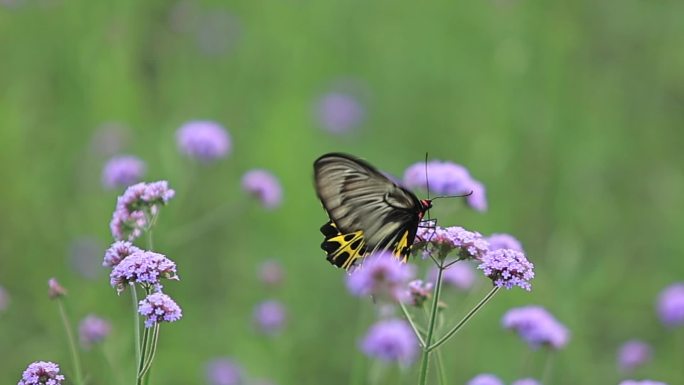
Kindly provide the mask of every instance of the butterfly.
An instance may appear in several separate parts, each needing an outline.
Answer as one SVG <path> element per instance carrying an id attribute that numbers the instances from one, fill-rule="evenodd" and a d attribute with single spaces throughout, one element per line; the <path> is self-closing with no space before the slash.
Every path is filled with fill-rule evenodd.
<path id="1" fill-rule="evenodd" d="M 336 153 L 328 153 L 318 158 L 314 163 L 314 178 L 316 192 L 330 220 L 319 229 L 325 238 L 320 247 L 327 253 L 327 260 L 337 266 L 348 270 L 360 259 L 369 254 L 387 249 L 403 262 L 407 261 L 418 227 L 427 211 L 432 207 L 432 200 L 426 199 L 420 200 L 412 192 L 392 181 L 367 162 L 348 154 Z"/>

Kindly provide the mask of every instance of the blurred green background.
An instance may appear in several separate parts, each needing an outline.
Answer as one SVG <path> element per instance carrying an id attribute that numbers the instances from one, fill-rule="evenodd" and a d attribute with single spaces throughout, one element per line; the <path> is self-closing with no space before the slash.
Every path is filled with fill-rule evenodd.
<path id="1" fill-rule="evenodd" d="M 111 240 L 108 225 L 118 192 L 102 188 L 99 176 L 106 157 L 95 143 L 107 121 L 123 125 L 122 152 L 137 155 L 148 163 L 147 180 L 167 179 L 178 195 L 162 213 L 155 234 L 156 249 L 177 262 L 181 279 L 166 286 L 185 312 L 181 322 L 163 326 L 153 384 L 203 384 L 205 362 L 220 355 L 234 358 L 251 378 L 268 378 L 279 384 L 349 384 L 354 370 L 366 372 L 380 384 L 415 383 L 416 369 L 379 368 L 357 352 L 358 339 L 369 324 L 372 304 L 347 295 L 342 273 L 324 261 L 318 228 L 326 219 L 312 188 L 312 161 L 329 150 L 353 153 L 396 175 L 425 156 L 464 164 L 486 186 L 490 210 L 478 214 L 457 200 L 438 201 L 432 213 L 445 225 L 460 225 L 483 233 L 508 232 L 519 238 L 537 269 L 532 293 L 516 290 L 501 292 L 444 351 L 449 379 L 459 385 L 480 372 L 493 372 L 508 382 L 524 376 L 540 377 L 546 352 L 531 352 L 516 336 L 500 328 L 500 316 L 512 306 L 543 304 L 573 332 L 569 346 L 553 355 L 552 384 L 618 384 L 615 351 L 624 340 L 638 337 L 655 345 L 655 359 L 633 376 L 684 384 L 684 333 L 663 328 L 654 313 L 654 300 L 662 288 L 683 278 L 684 146 L 684 2 L 618 0 L 543 3 L 511 0 L 465 1 L 331 1 L 275 0 L 219 2 L 3 0 L 0 9 L 0 282 L 12 299 L 0 318 L 0 383 L 16 383 L 27 364 L 38 359 L 57 361 L 69 377 L 72 367 L 55 303 L 47 299 L 47 279 L 55 275 L 69 291 L 67 306 L 74 322 L 91 312 L 112 320 L 115 330 L 103 347 L 123 368 L 132 361 L 129 296 L 116 296 L 103 267 L 90 279 L 73 268 L 74 241 L 95 243 L 89 261 L 97 266 Z M 179 155 L 173 133 L 187 120 L 212 119 L 226 126 L 234 142 L 231 156 L 207 167 Z M 350 133 L 335 136 L 322 129 L 314 111 L 318 98 L 341 84 L 352 82 L 366 111 L 364 121 Z M 279 177 L 284 189 L 284 205 L 269 212 L 240 190 L 241 174 L 254 167 L 268 168 Z M 271 297 L 287 305 L 289 322 L 281 335 L 271 338 L 256 333 L 250 323 L 253 305 Z M 272 257 L 284 265 L 287 280 L 279 290 L 267 290 L 256 280 L 257 265 Z M 112 374 L 98 349 L 83 353 L 91 384 L 112 384 Z M 446 294 L 454 317 L 488 290 L 483 284 L 474 295 Z"/>

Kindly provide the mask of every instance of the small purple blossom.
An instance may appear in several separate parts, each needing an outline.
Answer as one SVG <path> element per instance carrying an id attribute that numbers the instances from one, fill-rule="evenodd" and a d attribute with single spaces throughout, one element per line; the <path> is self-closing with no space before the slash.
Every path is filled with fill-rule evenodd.
<path id="1" fill-rule="evenodd" d="M 490 278 L 496 287 L 503 287 L 510 290 L 513 286 L 518 286 L 528 291 L 532 290 L 529 282 L 534 276 L 534 265 L 526 259 L 525 255 L 518 251 L 510 249 L 499 249 L 486 254 L 481 263 L 477 268 L 483 271 L 486 276 Z"/>
<path id="2" fill-rule="evenodd" d="M 284 327 L 286 320 L 286 314 L 285 307 L 278 301 L 274 300 L 270 300 L 261 303 L 256 306 L 253 313 L 253 320 L 258 329 L 264 333 L 269 334 L 276 334 Z"/>
<path id="3" fill-rule="evenodd" d="M 95 156 L 107 158 L 118 154 L 128 141 L 129 137 L 128 133 L 129 129 L 125 124 L 117 122 L 106 122 L 99 125 L 96 129 L 90 141 L 90 150 Z"/>
<path id="4" fill-rule="evenodd" d="M 657 381 L 649 380 L 643 380 L 639 381 L 635 380 L 625 380 L 619 383 L 619 385 L 667 385 L 666 383 Z"/>
<path id="5" fill-rule="evenodd" d="M 665 289 L 659 294 L 657 308 L 661 320 L 667 327 L 676 327 L 684 324 L 684 282 L 680 282 L 671 285 Z"/>
<path id="6" fill-rule="evenodd" d="M 360 125 L 364 118 L 365 111 L 359 100 L 351 94 L 342 92 L 331 92 L 322 96 L 318 102 L 316 107 L 317 117 L 320 125 L 329 132 L 335 134 L 342 134 L 346 133 Z"/>
<path id="7" fill-rule="evenodd" d="M 530 378 L 523 378 L 525 379 L 520 379 L 513 382 L 511 385 L 541 385 L 541 384 L 538 380 Z"/>
<path id="8" fill-rule="evenodd" d="M 516 238 L 511 235 L 503 233 L 495 233 L 486 238 L 489 243 L 489 247 L 492 251 L 500 249 L 512 249 L 517 251 L 524 252 L 521 244 Z"/>
<path id="9" fill-rule="evenodd" d="M 206 374 L 207 380 L 210 385 L 243 385 L 243 379 L 242 370 L 232 359 L 225 357 L 221 358 L 217 358 L 209 362 L 206 367 Z"/>
<path id="10" fill-rule="evenodd" d="M 167 295 L 161 292 L 156 292 L 147 296 L 146 298 L 139 302 L 138 313 L 143 316 L 147 317 L 145 323 L 145 327 L 149 328 L 160 322 L 174 322 L 178 320 L 182 317 L 182 312 L 179 306 Z"/>
<path id="11" fill-rule="evenodd" d="M 475 270 L 471 264 L 462 260 L 450 266 L 443 272 L 442 281 L 443 282 L 456 288 L 462 290 L 469 290 L 474 285 L 476 278 Z M 438 270 L 436 267 L 430 270 L 429 277 L 431 281 L 436 281 Z"/>
<path id="12" fill-rule="evenodd" d="M 430 298 L 433 287 L 433 283 L 429 282 L 424 282 L 421 280 L 414 280 L 408 283 L 408 298 L 410 298 L 410 303 L 414 306 L 421 307 L 425 301 Z"/>
<path id="13" fill-rule="evenodd" d="M 64 376 L 59 374 L 60 370 L 59 366 L 52 362 L 39 361 L 37 362 L 31 363 L 23 373 L 22 378 L 18 383 L 18 385 L 60 385 L 65 380 Z"/>
<path id="14" fill-rule="evenodd" d="M 476 259 L 481 260 L 489 251 L 489 245 L 485 238 L 478 232 L 472 232 L 458 226 L 444 228 L 439 226 L 433 227 L 419 227 L 417 233 L 417 238 L 416 247 L 423 247 L 427 253 L 435 253 L 440 259 L 445 257 L 454 250 L 458 250 L 460 259 Z"/>
<path id="15" fill-rule="evenodd" d="M 57 279 L 53 277 L 48 280 L 48 295 L 50 299 L 55 299 L 66 295 L 67 294 L 67 290 L 63 287 L 61 285 L 57 280 Z"/>
<path id="16" fill-rule="evenodd" d="M 282 266 L 278 261 L 274 260 L 268 260 L 259 265 L 258 276 L 262 283 L 268 286 L 273 286 L 271 287 L 279 286 L 282 282 L 284 278 L 284 274 Z"/>
<path id="17" fill-rule="evenodd" d="M 111 286 L 117 289 L 117 293 L 121 293 L 127 285 L 137 283 L 143 285 L 148 285 L 154 287 L 157 291 L 161 289 L 160 279 L 165 278 L 174 280 L 178 280 L 175 263 L 163 255 L 158 253 L 147 251 L 138 251 L 124 258 L 119 264 L 115 266 L 110 274 L 110 282 Z"/>
<path id="18" fill-rule="evenodd" d="M 142 252 L 143 250 L 135 246 L 131 242 L 125 241 L 116 241 L 105 251 L 104 260 L 102 264 L 105 267 L 110 267 L 112 268 L 116 266 L 125 258 L 130 255 L 134 253 Z"/>
<path id="19" fill-rule="evenodd" d="M 279 181 L 273 174 L 268 171 L 260 169 L 257 169 L 246 172 L 242 179 L 242 186 L 243 190 L 257 198 L 266 209 L 274 209 L 281 205 L 282 197 L 282 188 Z"/>
<path id="20" fill-rule="evenodd" d="M 408 365 L 413 362 L 418 352 L 419 347 L 417 339 L 411 328 L 407 322 L 399 319 L 391 319 L 378 322 L 371 326 L 361 343 L 361 349 L 367 356 L 389 362 L 397 362 L 403 365 Z"/>
<path id="21" fill-rule="evenodd" d="M 210 121 L 190 121 L 181 126 L 176 133 L 176 140 L 180 151 L 191 158 L 199 160 L 203 162 L 210 162 L 226 156 L 231 152 L 231 139 L 226 129 L 218 123 Z"/>
<path id="22" fill-rule="evenodd" d="M 485 373 L 486 374 L 480 374 L 471 379 L 466 385 L 504 385 L 503 381 L 493 374 L 489 374 Z"/>
<path id="23" fill-rule="evenodd" d="M 110 223 L 110 227 L 113 237 L 117 240 L 126 240 L 131 241 L 142 235 L 142 232 L 147 229 L 151 222 L 153 217 L 157 215 L 161 206 L 166 205 L 171 198 L 175 195 L 175 191 L 168 187 L 168 182 L 163 181 L 148 183 L 139 183 L 128 187 L 122 196 L 118 197 L 116 206 Z"/>
<path id="24" fill-rule="evenodd" d="M 105 188 L 110 189 L 125 187 L 138 182 L 144 175 L 146 171 L 146 164 L 140 158 L 130 155 L 121 155 L 112 157 L 108 160 L 103 168 L 102 175 L 102 183 Z"/>
<path id="25" fill-rule="evenodd" d="M 469 206 L 478 211 L 486 211 L 487 205 L 484 186 L 478 181 L 473 178 L 464 166 L 452 162 L 444 161 L 434 160 L 427 162 L 418 162 L 408 167 L 404 173 L 403 184 L 410 188 L 427 188 L 427 181 L 429 181 L 429 185 L 430 191 L 440 195 L 462 195 L 469 194 L 466 199 Z M 426 178 L 426 167 L 427 169 L 427 180 Z"/>
<path id="26" fill-rule="evenodd" d="M 559 322 L 545 309 L 539 306 L 528 306 L 510 309 L 502 318 L 502 324 L 504 328 L 516 331 L 525 342 L 531 347 L 535 349 L 541 346 L 549 346 L 555 349 L 563 348 L 569 342 L 569 332 L 566 327 Z"/>
<path id="27" fill-rule="evenodd" d="M 400 261 L 389 252 L 380 252 L 367 257 L 360 266 L 354 269 L 351 273 L 347 275 L 347 287 L 352 294 L 356 296 L 368 296 L 372 295 L 381 298 L 388 298 L 394 300 L 401 300 L 406 293 L 404 289 L 409 280 L 413 277 L 413 268 L 409 265 L 405 264 Z"/>
<path id="28" fill-rule="evenodd" d="M 106 320 L 91 314 L 90 314 L 81 321 L 79 325 L 79 335 L 82 346 L 88 348 L 95 344 L 100 342 L 110 334 L 111 330 L 111 324 Z"/>
<path id="29" fill-rule="evenodd" d="M 618 365 L 620 369 L 627 372 L 631 371 L 648 362 L 652 356 L 652 349 L 650 345 L 640 340 L 631 340 L 624 343 L 618 350 Z"/>
<path id="30" fill-rule="evenodd" d="M 0 312 L 5 311 L 9 305 L 10 301 L 10 297 L 7 291 L 1 285 L 0 287 Z"/>

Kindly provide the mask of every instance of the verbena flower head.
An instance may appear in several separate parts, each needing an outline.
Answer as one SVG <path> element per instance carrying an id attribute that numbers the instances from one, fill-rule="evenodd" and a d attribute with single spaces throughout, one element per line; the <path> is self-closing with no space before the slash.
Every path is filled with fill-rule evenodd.
<path id="1" fill-rule="evenodd" d="M 5 311 L 9 305 L 10 301 L 10 297 L 7 291 L 1 285 L 0 287 L 0 312 Z"/>
<path id="2" fill-rule="evenodd" d="M 403 184 L 410 188 L 417 188 L 426 189 L 429 181 L 430 192 L 439 195 L 460 195 L 471 194 L 465 198 L 469 206 L 478 211 L 486 211 L 487 205 L 484 186 L 473 178 L 465 167 L 451 162 L 445 161 L 434 160 L 427 162 L 418 162 L 408 167 L 404 173 Z M 426 177 L 426 167 L 427 169 L 427 180 Z"/>
<path id="3" fill-rule="evenodd" d="M 180 151 L 191 158 L 205 162 L 209 162 L 227 156 L 231 149 L 231 142 L 230 137 L 226 129 L 216 122 L 208 121 L 190 121 L 181 126 L 176 133 L 176 140 Z"/>
<path id="4" fill-rule="evenodd" d="M 493 374 L 489 374 L 485 373 L 486 374 L 480 374 L 471 379 L 466 385 L 504 385 L 503 381 Z"/>
<path id="5" fill-rule="evenodd" d="M 274 300 L 270 300 L 261 303 L 256 306 L 253 313 L 253 320 L 258 329 L 264 333 L 269 334 L 276 334 L 284 327 L 286 320 L 286 314 L 285 307 L 278 301 Z"/>
<path id="6" fill-rule="evenodd" d="M 453 264 L 446 269 L 443 273 L 442 282 L 455 288 L 462 290 L 469 290 L 474 284 L 476 280 L 475 268 L 467 261 L 462 261 Z M 430 270 L 429 277 L 430 281 L 436 281 L 438 269 L 435 267 Z"/>
<path id="7" fill-rule="evenodd" d="M 433 287 L 433 283 L 429 282 L 424 282 L 421 280 L 414 280 L 408 283 L 408 297 L 412 305 L 418 307 L 422 306 L 425 301 L 430 298 Z"/>
<path id="8" fill-rule="evenodd" d="M 409 324 L 405 321 L 397 319 L 389 319 L 380 321 L 371 326 L 361 343 L 361 349 L 367 356 L 389 362 L 397 362 L 403 365 L 408 365 L 412 363 L 416 357 L 419 349 L 418 341 Z"/>
<path id="9" fill-rule="evenodd" d="M 327 131 L 336 134 L 342 134 L 346 133 L 360 125 L 364 118 L 365 112 L 364 108 L 358 99 L 351 94 L 340 92 L 331 92 L 322 96 L 316 107 L 319 124 Z"/>
<path id="10" fill-rule="evenodd" d="M 684 282 L 680 282 L 671 285 L 663 290 L 660 294 L 658 300 L 657 308 L 660 319 L 667 326 L 672 327 L 679 326 L 684 324 Z"/>
<path id="11" fill-rule="evenodd" d="M 518 286 L 528 291 L 532 290 L 529 282 L 534 276 L 534 265 L 528 261 L 523 253 L 512 249 L 499 249 L 487 253 L 482 260 L 482 262 L 477 268 L 483 271 L 486 276 L 490 278 L 496 287 L 502 287 L 509 289 L 514 286 Z"/>
<path id="12" fill-rule="evenodd" d="M 243 379 L 242 370 L 232 359 L 225 357 L 221 358 L 217 358 L 209 362 L 206 367 L 206 372 L 207 382 L 211 385 L 243 385 Z"/>
<path id="13" fill-rule="evenodd" d="M 157 215 L 161 206 L 165 205 L 175 195 L 175 191 L 169 188 L 167 181 L 160 181 L 149 183 L 139 183 L 128 187 L 122 196 L 118 196 L 116 207 L 110 223 L 110 227 L 113 237 L 117 240 L 126 240 L 131 241 L 139 237 L 149 224 L 153 217 Z"/>
<path id="14" fill-rule="evenodd" d="M 444 228 L 436 225 L 436 227 L 418 227 L 417 236 L 416 248 L 424 248 L 426 253 L 432 253 L 440 258 L 443 258 L 453 251 L 457 251 L 460 259 L 476 259 L 481 260 L 489 251 L 489 245 L 479 232 L 472 232 L 458 226 Z"/>
<path id="15" fill-rule="evenodd" d="M 110 189 L 125 187 L 138 182 L 144 176 L 146 169 L 146 164 L 140 158 L 130 155 L 121 155 L 110 158 L 102 169 L 102 183 L 105 188 Z"/>
<path id="16" fill-rule="evenodd" d="M 55 299 L 63 296 L 67 294 L 67 292 L 65 288 L 60 285 L 56 278 L 50 278 L 48 281 L 48 295 L 50 299 Z"/>
<path id="17" fill-rule="evenodd" d="M 511 385 L 540 385 L 542 384 L 538 381 L 534 379 L 530 378 L 523 378 L 525 379 L 520 379 L 513 382 Z"/>
<path id="18" fill-rule="evenodd" d="M 352 294 L 358 296 L 367 296 L 371 295 L 381 298 L 388 298 L 392 300 L 401 300 L 406 293 L 404 289 L 409 280 L 413 277 L 413 268 L 409 265 L 405 264 L 401 262 L 389 252 L 379 252 L 365 258 L 362 264 L 347 275 L 347 287 Z"/>
<path id="19" fill-rule="evenodd" d="M 275 260 L 268 260 L 259 265 L 258 277 L 262 283 L 268 286 L 277 286 L 281 284 L 284 278 L 284 274 L 283 269 L 280 263 Z"/>
<path id="20" fill-rule="evenodd" d="M 620 384 L 618 385 L 667 385 L 666 383 L 657 381 L 649 380 L 643 380 L 639 381 L 635 380 L 627 380 L 620 382 Z"/>
<path id="21" fill-rule="evenodd" d="M 39 361 L 37 362 L 31 363 L 23 373 L 22 378 L 18 383 L 18 385 L 60 385 L 65 379 L 64 375 L 59 374 L 60 370 L 59 366 L 52 362 Z"/>
<path id="22" fill-rule="evenodd" d="M 175 263 L 163 255 L 158 253 L 147 251 L 138 251 L 126 257 L 117 265 L 114 268 L 110 274 L 110 282 L 111 286 L 117 289 L 117 293 L 121 293 L 128 285 L 137 283 L 143 285 L 148 285 L 159 291 L 162 287 L 160 280 L 163 278 L 178 280 Z"/>
<path id="23" fill-rule="evenodd" d="M 149 328 L 160 322 L 174 322 L 178 320 L 182 317 L 182 312 L 179 306 L 167 295 L 161 292 L 156 292 L 147 296 L 146 298 L 139 302 L 138 313 L 147 318 L 145 322 L 145 327 Z"/>
<path id="24" fill-rule="evenodd" d="M 648 362 L 652 356 L 652 349 L 650 345 L 640 340 L 631 340 L 624 343 L 618 350 L 618 365 L 622 371 L 631 371 Z"/>
<path id="25" fill-rule="evenodd" d="M 527 306 L 511 309 L 502 317 L 502 324 L 504 328 L 510 329 L 516 331 L 523 340 L 531 347 L 535 349 L 541 346 L 548 346 L 555 349 L 561 349 L 569 342 L 569 332 L 566 327 L 559 322 L 545 309 L 539 306 Z"/>
<path id="26" fill-rule="evenodd" d="M 112 268 L 116 266 L 125 258 L 130 255 L 134 253 L 142 252 L 143 250 L 135 246 L 131 242 L 125 241 L 116 241 L 105 251 L 104 260 L 102 264 L 105 267 L 110 267 Z"/>
<path id="27" fill-rule="evenodd" d="M 281 205 L 282 197 L 282 188 L 277 178 L 271 173 L 265 170 L 256 169 L 246 173 L 242 179 L 242 186 L 243 190 L 257 198 L 264 207 L 268 209 L 274 209 Z"/>
<path id="28" fill-rule="evenodd" d="M 106 320 L 91 314 L 85 317 L 79 324 L 79 335 L 82 346 L 88 348 L 95 344 L 100 342 L 110 334 L 111 330 L 111 324 Z"/>
<path id="29" fill-rule="evenodd" d="M 507 249 L 511 249 L 519 251 L 524 252 L 521 244 L 516 238 L 511 235 L 503 233 L 495 233 L 486 238 L 489 244 L 490 250 Z"/>

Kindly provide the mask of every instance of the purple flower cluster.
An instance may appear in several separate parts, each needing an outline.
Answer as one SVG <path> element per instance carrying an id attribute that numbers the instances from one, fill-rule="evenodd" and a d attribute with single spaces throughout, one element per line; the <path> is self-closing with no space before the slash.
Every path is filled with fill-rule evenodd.
<path id="1" fill-rule="evenodd" d="M 635 380 L 625 380 L 619 383 L 619 385 L 667 385 L 666 383 L 657 381 L 649 380 L 643 380 L 639 381 Z"/>
<path id="2" fill-rule="evenodd" d="M 525 379 L 520 379 L 513 382 L 512 385 L 541 385 L 541 383 L 535 379 L 529 378 L 523 378 Z"/>
<path id="3" fill-rule="evenodd" d="M 182 317 L 182 312 L 179 306 L 167 295 L 161 292 L 156 292 L 149 295 L 139 303 L 138 311 L 140 315 L 147 317 L 145 323 L 145 327 L 149 328 L 160 322 L 174 322 L 178 320 Z"/>
<path id="4" fill-rule="evenodd" d="M 541 346 L 549 346 L 555 349 L 559 349 L 565 346 L 569 340 L 569 331 L 546 310 L 542 307 L 538 306 L 527 306 L 509 310 L 502 318 L 502 324 L 504 328 L 515 330 L 520 336 L 524 340 L 533 348 L 537 348 Z"/>
<path id="5" fill-rule="evenodd" d="M 116 241 L 105 251 L 104 260 L 102 264 L 105 267 L 109 267 L 113 268 L 119 264 L 123 259 L 130 255 L 136 253 L 144 251 L 135 246 L 131 242 L 125 241 Z"/>
<path id="6" fill-rule="evenodd" d="M 37 362 L 31 363 L 23 373 L 22 378 L 18 383 L 18 385 L 60 385 L 65 380 L 64 376 L 59 374 L 60 370 L 59 366 L 52 362 L 39 361 Z"/>
<path id="7" fill-rule="evenodd" d="M 443 271 L 442 282 L 461 290 L 468 290 L 474 285 L 476 278 L 475 271 L 472 265 L 465 261 L 455 263 Z M 436 281 L 438 271 L 437 267 L 430 270 L 429 277 L 430 281 Z"/>
<path id="8" fill-rule="evenodd" d="M 265 170 L 256 169 L 246 173 L 242 179 L 242 186 L 243 190 L 257 198 L 265 208 L 270 209 L 276 208 L 281 205 L 282 197 L 282 188 L 277 178 L 271 173 Z"/>
<path id="9" fill-rule="evenodd" d="M 477 268 L 483 270 L 484 274 L 492 280 L 495 286 L 509 289 L 514 286 L 518 286 L 528 291 L 532 290 L 529 281 L 534 277 L 533 264 L 527 260 L 523 253 L 512 249 L 500 249 L 489 252 L 482 258 L 482 262 Z"/>
<path id="10" fill-rule="evenodd" d="M 489 245 L 485 238 L 478 232 L 472 232 L 458 226 L 444 228 L 436 225 L 436 227 L 422 227 L 418 228 L 417 235 L 418 242 L 416 242 L 417 247 L 424 247 L 427 253 L 436 253 L 441 259 L 452 251 L 458 249 L 460 258 L 465 259 L 482 259 L 489 251 Z"/>
<path id="11" fill-rule="evenodd" d="M 413 270 L 411 266 L 404 264 L 388 252 L 380 252 L 365 258 L 362 264 L 350 273 L 347 277 L 347 287 L 352 294 L 358 296 L 367 296 L 371 295 L 381 298 L 387 298 L 393 300 L 401 300 L 406 293 L 405 288 L 407 283 L 413 276 Z"/>
<path id="12" fill-rule="evenodd" d="M 364 119 L 365 112 L 363 107 L 357 98 L 350 94 L 341 92 L 331 92 L 322 96 L 317 105 L 317 117 L 321 126 L 329 132 L 336 134 L 344 134 L 357 127 Z"/>
<path id="13" fill-rule="evenodd" d="M 87 348 L 101 341 L 108 336 L 111 331 L 111 324 L 106 320 L 91 314 L 85 317 L 79 324 L 79 334 L 81 345 Z"/>
<path id="14" fill-rule="evenodd" d="M 680 282 L 671 285 L 663 290 L 659 295 L 657 309 L 661 320 L 667 327 L 676 327 L 684 324 L 684 282 Z"/>
<path id="15" fill-rule="evenodd" d="M 161 278 L 173 279 L 178 280 L 175 263 L 163 255 L 148 251 L 138 251 L 124 258 L 119 264 L 115 266 L 110 274 L 110 284 L 117 289 L 117 293 L 121 293 L 125 289 L 126 285 L 137 283 L 143 285 L 148 285 L 158 291 L 163 287 L 160 283 Z"/>
<path id="16" fill-rule="evenodd" d="M 278 301 L 274 300 L 270 300 L 261 303 L 256 306 L 253 313 L 253 321 L 260 331 L 267 334 L 276 334 L 284 327 L 286 320 L 286 314 L 285 307 Z"/>
<path id="17" fill-rule="evenodd" d="M 473 178 L 465 167 L 451 162 L 434 160 L 427 163 L 421 162 L 416 163 L 407 168 L 404 174 L 403 181 L 404 185 L 410 188 L 421 188 L 426 189 L 429 181 L 429 187 L 432 192 L 441 195 L 458 195 L 471 194 L 466 197 L 468 205 L 474 209 L 480 211 L 486 211 L 487 205 L 484 186 L 478 181 Z"/>
<path id="18" fill-rule="evenodd" d="M 241 368 L 231 359 L 225 357 L 215 359 L 209 362 L 206 367 L 206 372 L 207 382 L 211 385 L 243 385 L 243 377 Z"/>
<path id="19" fill-rule="evenodd" d="M 640 340 L 631 340 L 624 343 L 620 348 L 618 352 L 618 364 L 621 370 L 626 371 L 631 371 L 648 362 L 652 356 L 652 349 L 650 345 Z"/>
<path id="20" fill-rule="evenodd" d="M 489 374 L 485 373 L 486 374 L 480 374 L 471 379 L 466 385 L 504 385 L 503 381 L 493 374 Z"/>
<path id="21" fill-rule="evenodd" d="M 226 129 L 216 122 L 208 121 L 192 121 L 186 123 L 177 130 L 176 135 L 177 143 L 180 151 L 191 158 L 205 162 L 209 162 L 227 156 L 231 149 L 231 142 L 230 137 Z"/>
<path id="22" fill-rule="evenodd" d="M 112 189 L 122 187 L 126 187 L 139 181 L 144 176 L 146 169 L 146 163 L 137 157 L 129 155 L 121 155 L 113 157 L 107 161 L 102 172 L 102 183 L 105 188 Z"/>
<path id="23" fill-rule="evenodd" d="M 259 266 L 258 277 L 262 283 L 268 286 L 277 286 L 281 284 L 284 278 L 284 274 L 283 269 L 280 263 L 274 260 L 269 260 L 264 262 Z"/>
<path id="24" fill-rule="evenodd" d="M 408 283 L 408 297 L 411 305 L 419 307 L 422 306 L 425 301 L 430 298 L 433 287 L 433 283 L 429 282 L 424 282 L 421 280 L 414 280 Z"/>
<path id="25" fill-rule="evenodd" d="M 522 252 L 524 251 L 520 242 L 516 238 L 511 235 L 503 233 L 495 233 L 486 238 L 489 244 L 489 247 L 492 251 L 500 249 L 510 249 Z"/>
<path id="26" fill-rule="evenodd" d="M 151 183 L 138 183 L 127 188 L 123 195 L 118 197 L 116 207 L 110 223 L 110 227 L 113 237 L 117 240 L 126 240 L 131 241 L 142 235 L 142 232 L 151 224 L 152 218 L 158 214 L 159 208 L 167 203 L 175 195 L 175 191 L 169 188 L 167 181 L 159 181 Z"/>
<path id="27" fill-rule="evenodd" d="M 408 365 L 413 362 L 418 352 L 419 347 L 417 339 L 412 330 L 409 324 L 405 321 L 397 319 L 390 319 L 377 322 L 376 324 L 372 325 L 361 343 L 361 349 L 367 356 L 389 362 L 397 362 L 403 365 Z"/>

